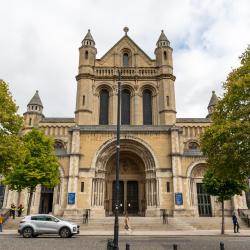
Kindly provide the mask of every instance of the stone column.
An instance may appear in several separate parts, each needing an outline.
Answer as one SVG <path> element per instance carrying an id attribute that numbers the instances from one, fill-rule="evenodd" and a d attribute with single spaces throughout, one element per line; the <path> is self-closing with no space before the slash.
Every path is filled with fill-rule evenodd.
<path id="1" fill-rule="evenodd" d="M 78 127 L 74 127 L 72 133 L 72 142 L 71 146 L 70 163 L 69 170 L 68 189 L 68 193 L 75 193 L 75 204 L 67 204 L 67 209 L 71 209 L 70 210 L 78 208 L 77 207 L 77 196 L 78 190 L 77 191 L 78 184 L 79 172 L 79 168 L 80 148 L 80 130 Z"/>
<path id="2" fill-rule="evenodd" d="M 180 156 L 181 156 L 180 152 L 179 137 L 179 129 L 176 127 L 172 127 L 171 132 L 171 142 L 172 148 L 171 153 L 172 157 L 172 161 L 173 181 L 173 186 L 174 196 L 176 192 L 177 193 L 182 193 L 182 198 L 184 199 L 183 190 L 182 176 L 181 167 L 181 160 Z M 184 206 L 175 204 L 174 207 L 176 211 L 182 209 L 183 209 Z M 183 201 L 184 204 L 184 200 Z"/>
<path id="3" fill-rule="evenodd" d="M 134 119 L 133 124 L 136 125 L 142 125 L 142 115 L 143 115 L 141 102 L 141 98 L 138 93 L 139 92 L 135 92 L 134 99 L 134 114 L 133 121 Z"/>

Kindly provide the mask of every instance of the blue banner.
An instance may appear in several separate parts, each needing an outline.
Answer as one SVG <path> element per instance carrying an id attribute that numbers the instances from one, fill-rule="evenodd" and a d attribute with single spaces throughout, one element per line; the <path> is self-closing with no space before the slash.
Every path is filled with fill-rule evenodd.
<path id="1" fill-rule="evenodd" d="M 183 205 L 183 194 L 179 192 L 177 193 L 175 193 L 175 204 L 178 205 Z"/>
<path id="2" fill-rule="evenodd" d="M 74 192 L 70 192 L 69 194 L 68 192 L 68 204 L 75 204 L 75 193 Z"/>

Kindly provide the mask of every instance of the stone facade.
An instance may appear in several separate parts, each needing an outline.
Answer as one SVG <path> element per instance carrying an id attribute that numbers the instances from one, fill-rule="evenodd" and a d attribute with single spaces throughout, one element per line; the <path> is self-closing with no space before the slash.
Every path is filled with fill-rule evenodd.
<path id="1" fill-rule="evenodd" d="M 210 117 L 216 97 L 214 91 L 208 107 L 209 115 L 205 118 L 176 118 L 175 92 L 173 71 L 172 48 L 163 30 L 155 47 L 155 59 L 151 59 L 127 34 L 128 30 L 126 27 L 124 36 L 100 59 L 96 59 L 97 52 L 94 40 L 89 30 L 79 49 L 79 71 L 76 77 L 77 83 L 76 109 L 74 118 L 48 118 L 43 115 L 43 106 L 37 91 L 28 105 L 28 111 L 24 114 L 25 124 L 24 133 L 33 127 L 38 127 L 47 135 L 55 137 L 56 143 L 55 149 L 60 161 L 60 185 L 51 190 L 38 186 L 32 204 L 32 213 L 51 212 L 57 215 L 75 215 L 82 214 L 85 209 L 91 209 L 92 216 L 108 216 L 113 214 L 113 185 L 115 178 L 115 167 L 117 108 L 117 73 L 121 72 L 122 91 L 129 93 L 129 99 L 128 109 L 122 111 L 129 121 L 121 125 L 120 194 L 120 212 L 143 216 L 158 216 L 161 209 L 167 209 L 169 213 L 175 216 L 214 216 L 220 214 L 220 208 L 215 199 L 205 195 L 201 185 L 206 166 L 206 162 L 200 150 L 199 143 L 199 137 L 210 124 Z M 24 191 L 19 194 L 9 191 L 6 187 L 4 206 L 9 208 L 11 203 L 22 203 L 27 206 L 28 192 Z M 244 195 L 227 202 L 226 208 L 229 213 L 238 208 L 247 208 Z M 76 196 L 73 204 L 68 203 L 68 193 L 72 193 Z M 106 91 L 106 103 L 101 101 L 102 90 Z"/>

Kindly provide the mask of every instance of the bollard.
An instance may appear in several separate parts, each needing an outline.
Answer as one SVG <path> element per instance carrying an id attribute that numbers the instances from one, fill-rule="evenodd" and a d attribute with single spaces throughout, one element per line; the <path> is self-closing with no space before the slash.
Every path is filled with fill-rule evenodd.
<path id="1" fill-rule="evenodd" d="M 113 250 L 114 248 L 114 244 L 113 239 L 108 239 L 107 244 L 107 250 Z"/>
<path id="2" fill-rule="evenodd" d="M 225 248 L 224 247 L 224 243 L 222 242 L 220 242 L 220 250 L 224 250 Z"/>
<path id="3" fill-rule="evenodd" d="M 173 246 L 173 250 L 177 250 L 177 245 L 175 243 Z"/>
<path id="4" fill-rule="evenodd" d="M 130 250 L 130 244 L 126 243 L 126 250 Z"/>

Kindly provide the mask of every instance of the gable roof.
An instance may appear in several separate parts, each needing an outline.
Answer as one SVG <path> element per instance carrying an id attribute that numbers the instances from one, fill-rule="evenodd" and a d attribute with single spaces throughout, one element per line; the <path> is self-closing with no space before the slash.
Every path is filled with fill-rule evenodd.
<path id="1" fill-rule="evenodd" d="M 152 61 L 156 61 L 152 59 L 136 44 L 128 35 L 124 35 L 121 39 L 110 48 L 100 59 L 96 59 L 100 61 L 103 60 L 116 46 L 117 48 L 117 45 L 121 43 L 123 40 L 128 39 L 128 41 L 132 43 L 136 48 L 138 50 L 149 60 Z"/>

